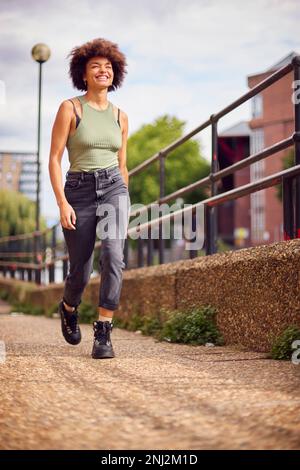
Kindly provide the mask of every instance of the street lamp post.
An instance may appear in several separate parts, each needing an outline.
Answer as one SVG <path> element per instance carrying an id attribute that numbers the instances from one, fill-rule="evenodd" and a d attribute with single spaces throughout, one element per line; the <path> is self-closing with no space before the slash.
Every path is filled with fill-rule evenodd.
<path id="1" fill-rule="evenodd" d="M 47 45 L 42 43 L 37 43 L 32 49 L 31 53 L 34 60 L 39 63 L 39 84 L 38 107 L 38 130 L 37 153 L 37 175 L 36 198 L 36 231 L 39 231 L 40 227 L 39 218 L 40 220 L 40 177 L 41 173 L 40 164 L 40 147 L 41 125 L 41 96 L 42 74 L 42 64 L 48 60 L 50 56 L 50 50 Z"/>
<path id="2" fill-rule="evenodd" d="M 40 251 L 40 237 L 38 233 L 40 229 L 40 181 L 41 177 L 40 156 L 40 147 L 41 125 L 41 96 L 42 74 L 42 64 L 48 60 L 50 56 L 50 50 L 47 45 L 42 43 L 38 43 L 32 48 L 31 53 L 32 57 L 35 61 L 39 63 L 39 83 L 38 106 L 38 130 L 37 153 L 37 172 L 36 179 L 37 177 L 36 192 L 36 229 L 37 233 L 35 238 L 34 236 L 34 246 L 35 262 L 39 265 L 42 261 L 42 254 Z M 36 283 L 41 284 L 41 269 L 38 267 L 35 272 L 35 279 Z"/>

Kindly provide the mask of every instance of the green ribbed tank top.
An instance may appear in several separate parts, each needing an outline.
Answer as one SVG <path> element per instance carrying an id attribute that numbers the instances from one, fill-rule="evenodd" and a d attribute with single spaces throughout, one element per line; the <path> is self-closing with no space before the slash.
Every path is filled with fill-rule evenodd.
<path id="1" fill-rule="evenodd" d="M 116 166 L 119 164 L 118 157 L 118 151 L 122 145 L 122 131 L 116 120 L 114 113 L 113 106 L 110 100 L 108 107 L 104 110 L 97 110 L 90 105 L 83 96 L 77 96 L 82 105 L 82 116 L 74 134 L 68 137 L 66 144 L 70 164 L 69 171 L 91 171 Z"/>

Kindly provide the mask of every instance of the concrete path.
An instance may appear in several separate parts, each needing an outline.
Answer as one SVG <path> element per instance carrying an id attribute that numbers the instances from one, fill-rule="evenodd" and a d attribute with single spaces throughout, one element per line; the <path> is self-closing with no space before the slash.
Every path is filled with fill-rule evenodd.
<path id="1" fill-rule="evenodd" d="M 207 348 L 156 342 L 153 338 L 115 328 L 112 333 L 112 340 L 116 355 L 114 359 L 94 360 L 90 357 L 92 345 L 92 326 L 82 325 L 83 341 L 77 346 L 68 345 L 61 336 L 59 320 L 28 316 L 12 316 L 3 312 L 0 316 L 0 339 L 6 343 L 6 359 L 0 366 L 1 395 L 0 408 L 0 449 L 9 449 L 198 449 L 300 449 L 300 366 L 287 362 L 268 360 L 262 353 L 242 352 L 230 347 Z"/>

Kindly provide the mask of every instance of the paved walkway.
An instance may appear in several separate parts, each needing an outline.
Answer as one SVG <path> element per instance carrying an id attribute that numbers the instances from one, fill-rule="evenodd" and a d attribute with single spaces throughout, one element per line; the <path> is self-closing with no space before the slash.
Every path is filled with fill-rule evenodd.
<path id="1" fill-rule="evenodd" d="M 82 325 L 83 341 L 77 346 L 67 345 L 61 336 L 59 320 L 28 316 L 13 316 L 3 312 L 0 316 L 0 340 L 5 341 L 7 354 L 6 361 L 0 365 L 1 396 L 0 409 L 0 449 L 7 449 L 254 449 L 300 449 L 300 400 L 299 389 L 300 367 L 288 362 L 267 360 L 262 353 L 241 352 L 229 347 L 208 348 L 156 342 L 153 338 L 115 328 L 111 334 L 116 355 L 114 359 L 94 360 L 90 357 L 92 342 L 92 326 Z"/>

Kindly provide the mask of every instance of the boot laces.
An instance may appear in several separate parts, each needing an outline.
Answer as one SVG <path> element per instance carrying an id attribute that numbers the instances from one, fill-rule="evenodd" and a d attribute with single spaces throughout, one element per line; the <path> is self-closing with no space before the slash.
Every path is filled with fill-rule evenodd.
<path id="1" fill-rule="evenodd" d="M 110 342 L 110 332 L 112 331 L 113 325 L 113 324 L 108 321 L 104 322 L 99 321 L 95 321 L 93 324 L 94 332 L 94 336 L 100 343 L 104 343 Z"/>
<path id="2" fill-rule="evenodd" d="M 68 328 L 69 329 L 70 329 L 72 333 L 76 333 L 79 331 L 78 320 L 78 313 L 76 308 L 73 312 L 69 312 L 64 308 L 66 324 Z"/>
<path id="3" fill-rule="evenodd" d="M 78 323 L 78 313 L 76 312 L 72 312 L 72 313 L 69 317 L 67 321 L 67 324 L 68 322 L 70 329 L 71 327 L 72 332 L 78 332 L 79 328 Z"/>

